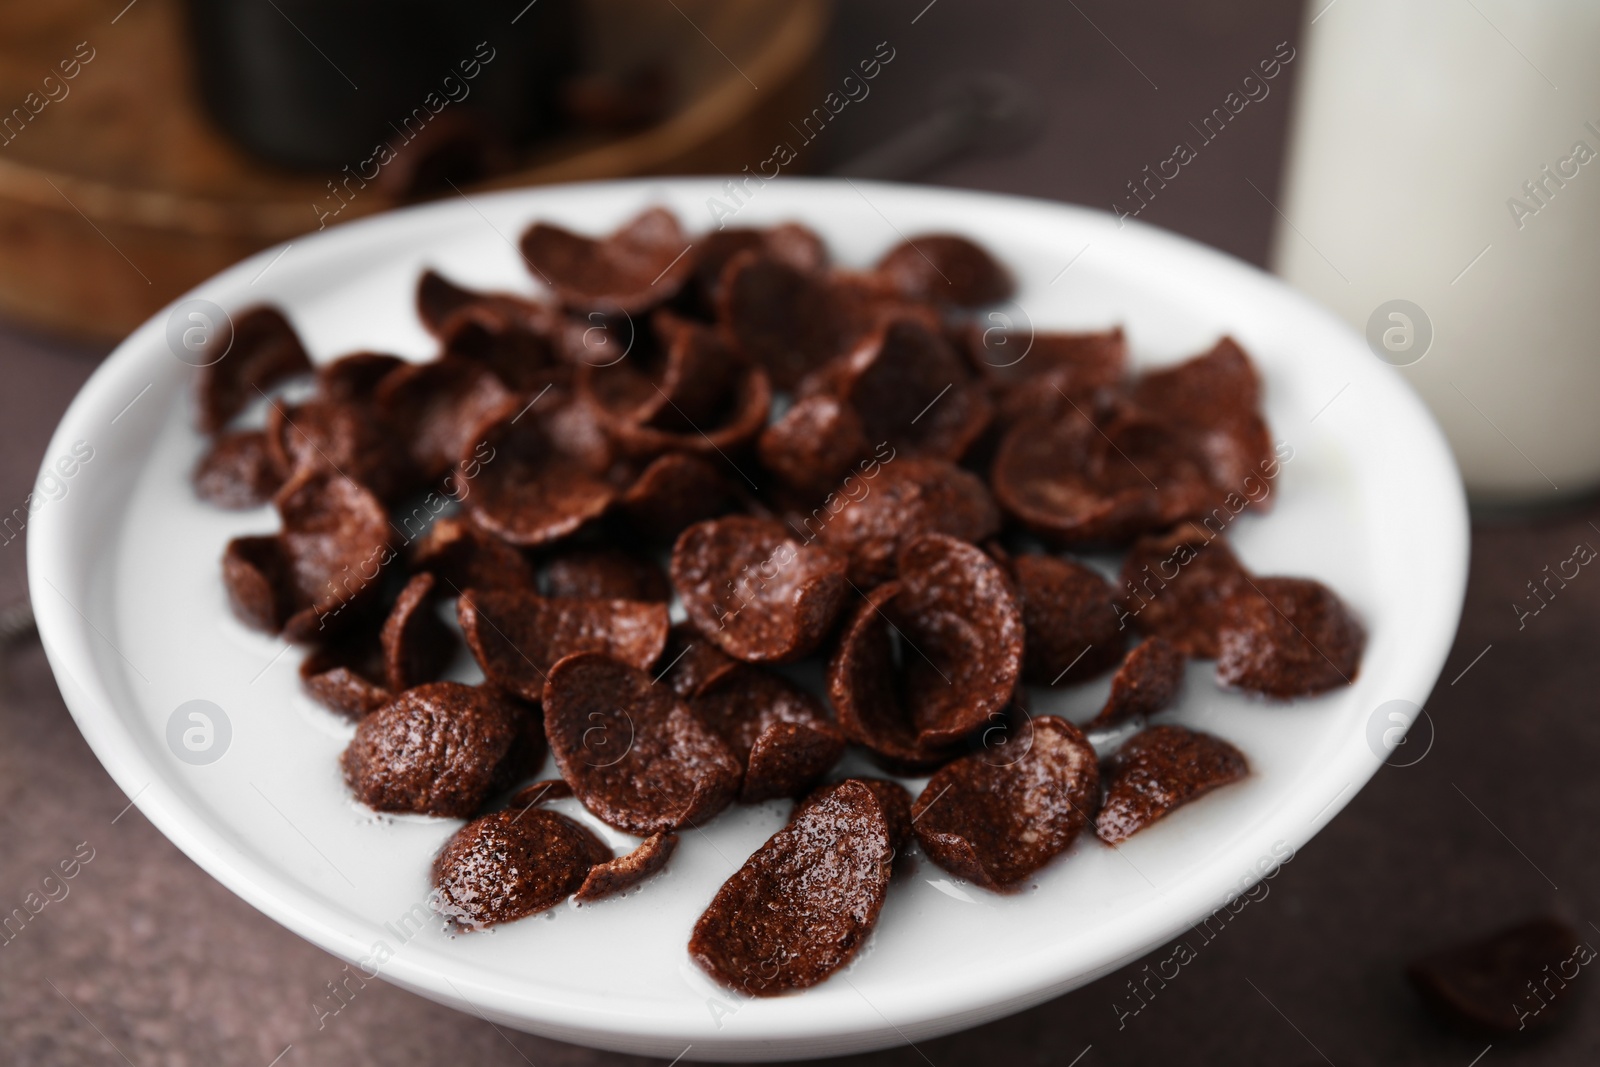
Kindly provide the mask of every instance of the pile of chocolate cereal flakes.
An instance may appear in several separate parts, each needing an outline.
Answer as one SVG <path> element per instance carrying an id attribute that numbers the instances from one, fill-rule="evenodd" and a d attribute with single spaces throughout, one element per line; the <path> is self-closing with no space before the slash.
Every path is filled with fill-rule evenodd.
<path id="1" fill-rule="evenodd" d="M 1246 757 L 1227 741 L 1171 723 L 1139 729 L 1103 764 L 1082 729 L 1058 717 L 1028 714 L 1026 685 L 1076 684 L 1114 670 L 1110 699 L 1086 728 L 1113 739 L 1174 702 L 1188 658 L 1215 659 L 1219 684 L 1284 700 L 1347 684 L 1357 672 L 1364 632 L 1333 591 L 1312 580 L 1251 575 L 1219 532 L 1245 507 L 1267 508 L 1279 463 L 1260 412 L 1256 371 L 1232 339 L 1175 367 L 1129 376 L 1122 332 L 998 335 L 975 312 L 1013 291 L 1008 272 L 968 238 L 931 234 L 903 242 L 864 273 L 831 267 L 820 237 L 800 224 L 686 235 L 669 211 L 652 209 L 598 240 L 539 222 L 522 235 L 521 254 L 550 299 L 467 291 L 429 270 L 415 300 L 440 354 L 425 364 L 363 351 L 314 368 L 288 320 L 268 306 L 238 314 L 228 355 L 199 374 L 199 420 L 213 442 L 194 475 L 200 496 L 223 507 L 276 506 L 281 530 L 229 542 L 222 567 L 233 609 L 246 624 L 308 646 L 300 674 L 314 699 L 357 720 L 342 766 L 351 790 L 372 809 L 468 819 L 433 862 L 438 905 L 460 927 L 477 928 L 629 889 L 668 864 L 680 829 L 705 823 L 731 804 L 797 797 L 790 820 L 712 895 L 688 942 L 691 956 L 718 981 L 759 996 L 814 985 L 850 960 L 870 933 L 909 842 L 947 871 L 997 893 L 1018 888 L 1089 828 L 1112 847 L 1181 804 L 1247 774 Z M 544 801 L 568 796 L 642 844 L 623 857 Z M 933 776 L 916 799 L 890 778 L 828 779 L 849 744 L 861 747 L 891 776 Z M 1121 590 L 1059 549 L 1126 547 Z M 311 374 L 315 389 L 270 399 L 263 428 L 234 428 L 266 389 Z M 439 680 L 463 639 L 486 679 L 478 686 Z M 811 659 L 825 663 L 826 700 L 773 667 Z M 550 751 L 562 777 L 528 785 Z M 454 598 L 460 636 L 440 616 L 440 599 Z"/>

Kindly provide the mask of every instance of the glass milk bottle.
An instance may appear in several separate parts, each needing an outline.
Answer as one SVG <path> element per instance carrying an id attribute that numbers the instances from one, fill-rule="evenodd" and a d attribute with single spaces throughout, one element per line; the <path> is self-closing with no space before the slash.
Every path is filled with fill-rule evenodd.
<path id="1" fill-rule="evenodd" d="M 1600 485 L 1600 2 L 1578 0 L 1311 0 L 1273 266 L 1285 279 L 1339 313 L 1366 336 L 1377 357 L 1398 366 L 1427 402 L 1450 439 L 1471 496 L 1480 503 L 1524 503 L 1575 495 Z"/>

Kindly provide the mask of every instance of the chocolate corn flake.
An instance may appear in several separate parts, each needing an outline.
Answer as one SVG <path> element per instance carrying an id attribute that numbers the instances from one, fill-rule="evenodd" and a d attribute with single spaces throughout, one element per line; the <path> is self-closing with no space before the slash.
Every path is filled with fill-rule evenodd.
<path id="1" fill-rule="evenodd" d="M 462 591 L 457 604 L 458 619 L 469 649 L 491 683 L 534 702 L 541 699 L 552 666 L 561 658 L 579 652 L 604 652 L 642 670 L 657 661 L 664 646 L 669 625 L 666 604 L 625 600 L 580 598 L 545 598 L 528 589 L 470 590 Z"/>
<path id="2" fill-rule="evenodd" d="M 656 668 L 658 680 L 666 683 L 681 696 L 689 697 L 696 696 L 715 681 L 739 666 L 740 662 L 722 651 L 717 645 L 705 638 L 690 621 L 675 623 L 670 629 L 667 642 Z"/>
<path id="3" fill-rule="evenodd" d="M 791 662 L 811 653 L 828 633 L 846 595 L 846 557 L 830 548 L 800 543 L 781 522 L 749 516 L 730 516 L 693 525 L 680 536 L 672 552 L 671 578 L 689 616 L 701 633 L 735 658 L 753 662 Z"/>
<path id="4" fill-rule="evenodd" d="M 340 638 L 312 649 L 302 661 L 299 670 L 303 686 L 309 695 L 325 707 L 352 719 L 357 719 L 389 703 L 394 695 L 385 683 L 384 651 L 376 635 L 367 628 L 362 628 Z"/>
<path id="5" fill-rule="evenodd" d="M 727 262 L 720 279 L 717 318 L 736 348 L 750 360 L 767 369 L 777 389 L 794 389 L 803 378 L 849 352 L 870 330 L 874 321 L 873 309 L 859 294 L 817 271 L 799 267 L 780 258 L 750 250 L 735 255 Z"/>
<path id="6" fill-rule="evenodd" d="M 496 375 L 481 365 L 464 360 L 448 360 L 408 365 L 386 376 L 376 395 L 382 418 L 405 443 L 411 466 L 419 480 L 430 485 L 439 484 L 463 457 L 489 453 L 474 436 L 479 426 L 507 405 L 522 406 Z"/>
<path id="7" fill-rule="evenodd" d="M 1028 419 L 1010 426 L 1002 439 L 992 466 L 991 485 L 1000 506 L 1034 533 L 1053 542 L 1070 545 L 1115 545 L 1205 511 L 1218 499 L 1203 462 L 1173 430 L 1125 405 L 1094 414 L 1068 401 L 1056 417 Z"/>
<path id="8" fill-rule="evenodd" d="M 442 516 L 424 527 L 413 545 L 411 561 L 413 568 L 438 575 L 446 591 L 456 594 L 467 588 L 490 589 L 520 588 L 534 590 L 536 579 L 534 568 L 519 550 L 458 516 Z M 408 537 L 418 532 L 410 528 L 409 519 L 401 525 Z"/>
<path id="9" fill-rule="evenodd" d="M 1182 684 L 1186 659 L 1180 650 L 1164 638 L 1153 636 L 1130 651 L 1113 679 L 1111 692 L 1105 705 L 1088 725 L 1092 729 L 1114 726 L 1130 719 L 1152 715 L 1164 709 L 1174 701 Z"/>
<path id="10" fill-rule="evenodd" d="M 448 665 L 457 647 L 456 635 L 441 620 L 435 608 L 445 591 L 433 574 L 421 573 L 412 577 L 403 588 L 383 625 L 380 635 L 384 669 L 383 676 L 386 687 L 394 693 L 437 679 Z"/>
<path id="11" fill-rule="evenodd" d="M 275 500 L 284 528 L 277 536 L 235 538 L 224 553 L 224 581 L 236 614 L 247 624 L 301 643 L 329 638 L 354 623 L 379 594 L 382 568 L 396 557 L 389 543 L 390 528 L 382 506 L 366 489 L 331 471 L 307 469 L 280 490 Z"/>
<path id="12" fill-rule="evenodd" d="M 522 787 L 515 792 L 508 803 L 508 809 L 519 810 L 556 800 L 569 798 L 573 796 L 572 790 L 564 780 L 558 778 L 537 781 Z"/>
<path id="13" fill-rule="evenodd" d="M 557 554 L 546 561 L 543 570 L 545 593 L 551 597 L 625 600 L 667 603 L 671 597 L 671 589 L 664 571 L 653 561 L 617 548 L 575 548 Z"/>
<path id="14" fill-rule="evenodd" d="M 689 525 L 733 510 L 736 502 L 735 490 L 713 460 L 671 451 L 652 460 L 617 500 L 617 507 L 637 535 L 652 542 L 671 542 Z"/>
<path id="15" fill-rule="evenodd" d="M 198 370 L 197 389 L 199 424 L 203 433 L 219 433 L 234 416 L 277 382 L 312 370 L 309 357 L 290 323 L 277 308 L 259 305 L 232 317 L 231 338 L 221 359 Z"/>
<path id="16" fill-rule="evenodd" d="M 840 396 L 857 410 L 868 440 L 888 442 L 894 449 L 956 461 L 960 459 L 988 426 L 993 413 L 988 394 L 940 330 L 914 316 L 893 316 L 849 354 L 834 384 Z"/>
<path id="17" fill-rule="evenodd" d="M 480 811 L 489 797 L 532 769 L 543 754 L 529 743 L 528 719 L 536 714 L 494 690 L 451 682 L 432 682 L 402 692 L 388 704 L 362 718 L 342 760 L 346 780 L 359 800 L 378 811 L 418 813 L 450 817 L 470 817 Z"/>
<path id="18" fill-rule="evenodd" d="M 1000 513 L 981 478 L 944 460 L 912 456 L 901 457 L 891 451 L 889 460 L 872 466 L 870 475 L 863 471 L 859 489 L 848 489 L 801 519 L 797 530 L 849 555 L 849 580 L 861 589 L 894 576 L 896 559 L 903 546 L 922 534 L 939 533 L 977 543 L 994 535 L 1000 527 Z"/>
<path id="19" fill-rule="evenodd" d="M 1260 413 L 1260 380 L 1249 359 L 1233 339 L 1224 336 L 1210 352 L 1170 368 L 1145 373 L 1131 390 L 1133 403 L 1183 437 L 1191 451 L 1200 458 L 1212 483 L 1222 493 L 1260 503 L 1266 502 L 1277 467 L 1267 426 Z"/>
<path id="20" fill-rule="evenodd" d="M 704 823 L 728 805 L 738 791 L 743 768 L 723 740 L 705 725 L 669 686 L 655 683 L 649 674 L 599 652 L 585 652 L 566 657 L 550 669 L 543 699 L 547 736 L 560 773 L 587 809 L 617 829 L 642 836 Z"/>
<path id="21" fill-rule="evenodd" d="M 771 384 L 764 369 L 741 361 L 713 329 L 686 321 L 678 328 L 668 327 L 667 353 L 657 376 L 634 368 L 627 360 L 610 367 L 580 367 L 577 380 L 578 391 L 596 413 L 608 437 L 627 455 L 646 458 L 671 450 L 713 455 L 739 449 L 753 442 L 766 424 L 771 402 Z"/>
<path id="22" fill-rule="evenodd" d="M 646 837 L 632 852 L 593 866 L 574 895 L 579 902 L 588 903 L 623 893 L 664 869 L 678 842 L 678 834 L 666 832 L 658 832 Z"/>
<path id="23" fill-rule="evenodd" d="M 570 384 L 573 369 L 563 356 L 561 339 L 562 321 L 542 305 L 518 303 L 475 303 L 451 315 L 441 327 L 442 362 L 463 362 L 489 370 L 510 390 L 533 395 L 552 383 Z"/>
<path id="24" fill-rule="evenodd" d="M 268 451 L 265 432 L 256 430 L 222 433 L 213 442 L 193 472 L 193 481 L 197 495 L 211 504 L 228 509 L 246 509 L 260 506 L 270 501 L 283 482 L 283 477 Z"/>
<path id="25" fill-rule="evenodd" d="M 809 228 L 796 223 L 786 223 L 768 229 L 728 228 L 709 232 L 696 240 L 693 280 L 700 310 L 714 315 L 722 293 L 722 279 L 728 263 L 739 253 L 747 251 L 763 254 L 800 272 L 818 272 L 826 265 L 827 253 L 821 238 Z"/>
<path id="26" fill-rule="evenodd" d="M 443 324 L 454 312 L 479 302 L 484 295 L 458 285 L 432 269 L 426 269 L 419 279 L 414 300 L 419 317 L 427 329 L 437 336 Z"/>
<path id="27" fill-rule="evenodd" d="M 435 906 L 439 913 L 461 928 L 478 929 L 526 917 L 557 905 L 582 887 L 591 870 L 612 860 L 611 850 L 588 829 L 558 812 L 538 808 L 495 812 L 473 820 L 451 837 L 434 861 Z"/>
<path id="28" fill-rule="evenodd" d="M 861 782 L 843 782 L 767 840 L 722 886 L 695 925 L 689 944 L 690 957 L 715 980 L 734 990 L 754 996 L 769 996 L 816 985 L 850 961 L 860 950 L 875 925 L 887 891 L 893 854 L 888 826 L 877 796 Z"/>
<path id="29" fill-rule="evenodd" d="M 383 500 L 393 500 L 414 485 L 415 475 L 405 453 L 392 445 L 388 431 L 368 404 L 355 401 L 315 398 L 293 406 L 274 399 L 268 412 L 265 429 L 266 447 L 273 464 L 285 481 L 306 470 L 330 470 L 361 484 Z"/>
<path id="30" fill-rule="evenodd" d="M 790 817 L 791 822 L 805 812 L 809 806 L 830 795 L 845 782 L 855 782 L 868 788 L 878 800 L 886 821 L 891 848 L 897 853 L 903 852 L 913 836 L 912 797 L 903 785 L 889 779 L 870 777 L 855 777 L 838 782 L 826 783 L 817 787 L 796 803 Z"/>
<path id="31" fill-rule="evenodd" d="M 1126 741 L 1104 769 L 1105 795 L 1096 824 L 1097 835 L 1106 843 L 1116 845 L 1178 807 L 1218 787 L 1239 780 L 1248 773 L 1248 763 L 1240 750 L 1219 737 L 1168 723 L 1147 728 Z"/>
<path id="32" fill-rule="evenodd" d="M 875 268 L 900 293 L 908 299 L 968 307 L 979 307 L 1004 300 L 1011 295 L 1014 285 L 1009 273 L 975 242 L 959 236 L 946 234 L 928 234 L 911 238 L 889 250 Z"/>
<path id="33" fill-rule="evenodd" d="M 538 222 L 521 237 L 520 250 L 536 277 L 552 287 L 561 303 L 570 310 L 636 314 L 671 299 L 689 278 L 695 262 L 686 253 L 692 244 L 670 211 L 653 207 L 632 219 L 610 235 L 599 239 L 577 234 L 553 224 Z"/>
<path id="34" fill-rule="evenodd" d="M 970 362 L 989 383 L 994 392 L 999 422 L 1008 424 L 1036 416 L 1053 417 L 1065 396 L 1087 410 L 1093 410 L 1102 394 L 1119 386 L 1127 373 L 1127 345 L 1122 329 L 1082 333 L 1044 333 L 1013 330 L 982 321 L 970 325 L 963 336 Z"/>
<path id="35" fill-rule="evenodd" d="M 1165 533 L 1145 536 L 1134 543 L 1123 564 L 1118 616 L 1143 634 L 1164 637 L 1189 656 L 1205 659 L 1217 658 L 1221 634 L 1231 621 L 1239 595 L 1250 593 L 1249 575 L 1219 532 L 1199 523 L 1187 522 Z"/>
<path id="36" fill-rule="evenodd" d="M 1473 940 L 1431 952 L 1407 965 L 1406 976 L 1426 1004 L 1442 1018 L 1466 1034 L 1492 1036 L 1543 1031 L 1567 1016 L 1579 990 L 1582 968 L 1596 957 L 1593 947 L 1564 921 L 1551 917 L 1539 917 Z"/>
<path id="37" fill-rule="evenodd" d="M 468 435 L 494 451 L 493 461 L 484 464 L 463 504 L 469 517 L 486 531 L 511 544 L 525 547 L 547 544 L 569 535 L 606 512 L 617 495 L 617 487 L 606 478 L 607 457 L 595 454 L 596 443 L 573 435 L 585 419 L 577 403 L 547 413 L 513 401 Z"/>
<path id="38" fill-rule="evenodd" d="M 320 398 L 340 403 L 366 404 L 374 400 L 379 384 L 392 372 L 410 365 L 400 357 L 380 352 L 361 351 L 348 354 L 318 368 L 316 374 L 316 391 Z"/>
<path id="39" fill-rule="evenodd" d="M 985 888 L 998 891 L 1013 890 L 1071 845 L 1091 819 L 1098 797 L 1099 775 L 1095 751 L 1075 725 L 1048 715 L 1027 721 L 1015 742 L 1022 750 L 1021 755 L 1001 761 L 978 751 L 944 767 L 932 777 L 913 805 L 914 829 L 923 851 L 940 867 Z"/>
<path id="40" fill-rule="evenodd" d="M 804 494 L 818 496 L 837 488 L 856 462 L 869 454 L 871 449 L 862 420 L 853 407 L 834 396 L 821 394 L 798 401 L 779 419 L 763 431 L 756 444 L 762 465 L 772 471 L 790 487 Z"/>
<path id="41" fill-rule="evenodd" d="M 1112 587 L 1097 572 L 1075 561 L 1041 554 L 1022 554 L 1010 560 L 1010 571 L 1015 575 L 1026 631 L 1024 679 L 1037 685 L 1073 684 L 1096 677 L 1121 661 L 1127 634 L 1120 624 Z"/>
<path id="42" fill-rule="evenodd" d="M 899 579 L 872 590 L 847 621 L 828 667 L 828 689 L 845 735 L 898 769 L 929 768 L 948 759 L 952 748 L 971 736 L 1006 707 L 1021 675 L 1024 624 L 1008 579 L 996 563 L 976 547 L 943 535 L 929 534 L 915 540 L 901 552 Z"/>
<path id="43" fill-rule="evenodd" d="M 819 700 L 789 681 L 757 667 L 742 664 L 705 687 L 689 701 L 693 711 L 722 738 L 745 769 L 739 797 L 740 803 L 751 804 L 778 797 L 797 796 L 811 787 L 842 755 L 846 742 Z"/>
<path id="44" fill-rule="evenodd" d="M 1308 696 L 1354 682 L 1366 638 L 1363 628 L 1339 597 L 1325 585 L 1309 579 L 1275 577 L 1254 579 L 1249 588 L 1234 599 L 1229 622 L 1220 637 L 1216 679 L 1222 684 L 1280 699 Z"/>

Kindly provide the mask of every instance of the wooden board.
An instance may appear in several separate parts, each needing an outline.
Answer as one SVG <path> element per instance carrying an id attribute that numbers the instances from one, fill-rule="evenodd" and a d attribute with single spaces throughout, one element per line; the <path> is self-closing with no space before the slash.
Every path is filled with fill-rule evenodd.
<path id="1" fill-rule="evenodd" d="M 196 98 L 179 0 L 52 0 L 47 4 L 11 4 L 0 8 L 0 315 L 54 332 L 98 339 L 119 338 L 183 291 L 249 254 L 315 228 L 331 175 L 279 170 L 243 154 L 215 130 Z M 616 138 L 574 136 L 538 147 L 512 172 L 476 187 L 480 189 L 647 174 L 733 172 L 766 158 L 780 128 L 814 104 L 815 62 L 828 19 L 828 0 L 674 0 L 587 0 L 584 11 L 590 66 L 615 71 L 648 54 L 670 64 L 679 102 L 667 119 L 649 129 Z M 395 206 L 370 187 L 339 215 L 340 222 Z"/>

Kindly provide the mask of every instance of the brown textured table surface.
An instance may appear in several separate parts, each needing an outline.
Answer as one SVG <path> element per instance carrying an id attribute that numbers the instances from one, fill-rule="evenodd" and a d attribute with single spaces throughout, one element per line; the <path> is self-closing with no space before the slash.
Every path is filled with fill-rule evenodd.
<path id="1" fill-rule="evenodd" d="M 1600 1055 L 1600 1025 L 1591 991 L 1581 991 L 1570 1020 L 1533 1044 L 1457 1037 L 1423 1014 L 1400 973 L 1409 956 L 1524 915 L 1554 911 L 1600 944 L 1600 855 L 1592 845 L 1600 804 L 1597 787 L 1600 579 L 1579 577 L 1521 631 L 1510 605 L 1544 566 L 1569 557 L 1576 542 L 1600 543 L 1600 504 L 1548 515 L 1477 521 L 1465 618 L 1441 682 L 1426 708 L 1436 731 L 1431 752 L 1413 767 L 1387 768 L 1214 938 L 1190 937 L 1197 956 L 1139 1012 L 1118 1020 L 1138 965 L 1031 1011 L 964 1033 L 851 1061 L 886 1065 L 1247 1063 L 1252 1064 L 1589 1064 Z M 627 1059 L 513 1033 L 374 981 L 319 1029 L 314 1005 L 343 965 L 267 920 L 200 871 L 151 827 L 101 769 L 73 725 L 35 641 L 8 652 L 0 676 L 0 912 L 19 905 L 61 859 L 93 853 L 69 888 L 0 948 L 0 1062 L 24 1064 L 251 1065 L 441 1064 L 611 1064 Z M 1033 89 L 1046 110 L 1041 138 L 1020 154 L 960 160 L 922 176 L 931 181 L 1109 206 L 1144 165 L 1165 157 L 1192 117 L 1217 103 L 1255 61 L 1298 34 L 1299 6 L 1262 0 L 984 5 L 961 0 L 850 6 L 835 29 L 831 56 L 840 72 L 887 39 L 897 55 L 872 92 L 818 139 L 819 164 L 852 157 L 918 114 L 944 79 L 963 70 L 1004 70 Z M 1261 193 L 1276 189 L 1290 90 L 1284 81 L 1153 202 L 1145 217 L 1261 263 L 1274 215 Z M 0 511 L 22 502 L 55 421 L 100 354 L 0 329 Z M 0 606 L 25 595 L 23 543 L 0 544 Z"/>

